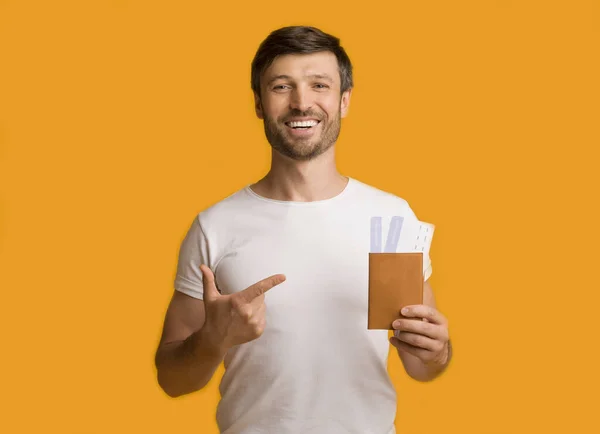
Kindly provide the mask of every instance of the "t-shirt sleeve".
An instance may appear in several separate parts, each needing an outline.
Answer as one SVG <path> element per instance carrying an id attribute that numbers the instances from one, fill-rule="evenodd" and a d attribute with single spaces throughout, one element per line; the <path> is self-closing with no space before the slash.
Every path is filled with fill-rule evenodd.
<path id="1" fill-rule="evenodd" d="M 432 266 L 430 257 L 429 252 L 425 252 L 423 256 L 423 271 L 424 281 L 428 280 L 432 274 Z M 420 222 L 419 221 L 416 215 L 412 209 L 407 202 L 408 217 L 416 223 Z"/>
<path id="2" fill-rule="evenodd" d="M 203 276 L 199 265 L 204 264 L 212 269 L 210 265 L 210 259 L 209 244 L 206 236 L 200 221 L 200 216 L 197 216 L 193 221 L 186 235 L 181 244 L 178 257 L 177 270 L 174 285 L 175 289 L 197 299 L 203 299 Z"/>

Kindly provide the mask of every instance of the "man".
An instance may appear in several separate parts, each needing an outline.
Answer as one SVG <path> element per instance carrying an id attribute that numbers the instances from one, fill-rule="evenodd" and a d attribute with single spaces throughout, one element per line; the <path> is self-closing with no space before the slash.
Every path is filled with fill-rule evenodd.
<path id="1" fill-rule="evenodd" d="M 419 381 L 431 381 L 445 370 L 451 355 L 446 318 L 437 310 L 431 286 L 424 282 L 424 305 L 414 305 L 393 324 L 395 336 L 388 339 L 387 330 L 367 330 L 369 225 L 371 216 L 401 216 L 408 221 L 418 221 L 406 200 L 337 173 L 333 150 L 340 131 L 341 119 L 347 115 L 353 83 L 351 63 L 338 39 L 312 27 L 288 27 L 272 32 L 260 46 L 252 64 L 251 80 L 257 117 L 264 120 L 265 134 L 272 148 L 272 166 L 265 178 L 240 190 L 200 213 L 194 220 L 181 246 L 173 297 L 167 312 L 162 336 L 156 356 L 158 383 L 172 398 L 203 389 L 223 360 L 226 370 L 220 384 L 221 400 L 215 413 L 221 433 L 328 433 L 393 434 L 397 395 L 387 373 L 387 359 L 390 343 L 396 348 L 407 374 Z M 424 254 L 423 279 L 431 276 L 431 260 Z"/>

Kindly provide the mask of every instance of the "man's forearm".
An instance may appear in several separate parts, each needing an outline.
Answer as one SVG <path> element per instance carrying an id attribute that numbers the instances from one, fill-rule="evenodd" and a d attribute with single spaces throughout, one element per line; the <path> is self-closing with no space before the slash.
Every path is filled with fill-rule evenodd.
<path id="1" fill-rule="evenodd" d="M 182 342 L 169 343 L 158 349 L 156 356 L 156 362 L 158 382 L 162 389 L 171 397 L 176 397 L 194 392 L 204 387 L 210 380 L 223 359 L 225 352 L 222 348 L 216 347 L 210 343 L 201 329 Z"/>

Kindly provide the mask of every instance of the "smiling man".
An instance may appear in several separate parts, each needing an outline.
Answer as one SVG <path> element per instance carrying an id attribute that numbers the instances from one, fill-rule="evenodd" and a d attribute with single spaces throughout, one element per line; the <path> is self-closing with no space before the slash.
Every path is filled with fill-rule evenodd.
<path id="1" fill-rule="evenodd" d="M 264 78 L 264 92 L 261 93 L 260 82 L 256 83 L 254 91 L 257 114 L 264 122 L 265 132 L 268 140 L 274 150 L 295 161 L 312 161 L 330 149 L 335 143 L 340 132 L 341 120 L 346 114 L 351 91 L 347 82 L 340 99 L 340 82 L 336 57 L 332 52 L 326 51 L 303 56 L 291 55 L 284 55 L 270 67 Z"/>
<path id="2" fill-rule="evenodd" d="M 423 257 L 424 304 L 412 306 L 393 323 L 394 337 L 388 340 L 387 330 L 367 330 L 369 226 L 372 216 L 401 216 L 408 225 L 419 221 L 406 200 L 337 172 L 334 153 L 343 118 L 347 116 L 353 84 L 352 64 L 337 38 L 310 26 L 284 27 L 271 33 L 259 47 L 251 66 L 251 82 L 257 116 L 263 120 L 266 137 L 272 149 L 271 169 L 260 181 L 246 186 L 195 216 L 180 249 L 174 293 L 167 311 L 162 336 L 156 354 L 158 382 L 167 395 L 175 397 L 201 390 L 209 381 L 222 361 L 226 370 L 220 384 L 221 399 L 215 414 L 221 433 L 395 434 L 396 393 L 386 370 L 390 344 L 394 346 L 408 375 L 418 381 L 431 381 L 445 370 L 452 356 L 446 318 L 437 310 L 432 289 L 427 280 L 433 272 L 428 254 Z"/>

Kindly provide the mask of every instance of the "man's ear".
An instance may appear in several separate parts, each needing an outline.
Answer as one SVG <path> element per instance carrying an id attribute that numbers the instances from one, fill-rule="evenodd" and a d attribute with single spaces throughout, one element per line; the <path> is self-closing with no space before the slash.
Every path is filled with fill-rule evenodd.
<path id="1" fill-rule="evenodd" d="M 264 119 L 261 101 L 260 98 L 260 97 L 255 91 L 254 93 L 254 100 L 255 110 L 256 114 L 259 119 Z"/>
<path id="2" fill-rule="evenodd" d="M 340 108 L 341 112 L 341 116 L 342 118 L 346 117 L 347 114 L 349 109 L 350 99 L 352 91 L 352 89 L 349 89 L 343 93 L 341 99 Z"/>

